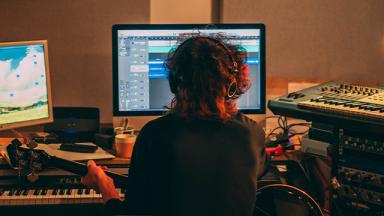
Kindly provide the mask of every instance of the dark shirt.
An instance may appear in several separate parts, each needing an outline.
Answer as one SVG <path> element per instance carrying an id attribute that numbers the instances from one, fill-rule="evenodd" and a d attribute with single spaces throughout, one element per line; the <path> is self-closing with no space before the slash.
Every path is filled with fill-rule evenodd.
<path id="1" fill-rule="evenodd" d="M 108 201 L 106 205 L 107 211 L 113 214 L 181 215 L 251 215 L 255 201 L 257 177 L 263 172 L 265 163 L 264 140 L 264 133 L 261 127 L 254 121 L 239 113 L 232 119 L 227 121 L 213 120 L 186 120 L 171 114 L 152 121 L 145 125 L 138 136 L 133 152 L 129 174 L 126 196 L 124 201 L 114 200 Z"/>

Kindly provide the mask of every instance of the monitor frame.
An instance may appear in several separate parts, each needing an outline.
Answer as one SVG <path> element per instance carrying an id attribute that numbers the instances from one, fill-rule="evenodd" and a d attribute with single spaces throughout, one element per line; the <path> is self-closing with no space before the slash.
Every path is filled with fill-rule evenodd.
<path id="1" fill-rule="evenodd" d="M 123 30 L 160 30 L 197 29 L 236 29 L 260 29 L 260 72 L 260 109 L 238 109 L 245 114 L 266 114 L 266 48 L 265 25 L 260 23 L 254 24 L 238 24 L 232 23 L 234 24 L 116 24 L 112 26 L 112 69 L 113 75 L 112 79 L 113 97 L 113 116 L 156 116 L 165 114 L 168 111 L 151 111 L 147 110 L 143 111 L 120 111 L 119 108 L 118 68 L 118 31 Z"/>
<path id="2" fill-rule="evenodd" d="M 17 122 L 4 124 L 0 124 L 0 131 L 5 130 L 13 129 L 23 127 L 44 124 L 53 122 L 52 102 L 51 83 L 49 66 L 48 51 L 48 41 L 46 40 L 33 40 L 35 41 L 31 41 L 9 42 L 4 42 L 0 43 L 0 47 L 13 46 L 19 46 L 38 45 L 42 45 L 44 46 L 44 50 L 45 72 L 45 77 L 47 89 L 48 114 L 48 117 L 46 118 L 31 120 Z"/>

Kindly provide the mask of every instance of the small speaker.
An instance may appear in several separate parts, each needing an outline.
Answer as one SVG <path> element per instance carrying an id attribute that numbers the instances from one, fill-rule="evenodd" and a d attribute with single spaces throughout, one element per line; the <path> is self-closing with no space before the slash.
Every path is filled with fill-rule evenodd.
<path id="1" fill-rule="evenodd" d="M 94 142 L 94 134 L 99 132 L 99 108 L 83 107 L 53 107 L 54 122 L 50 124 L 45 125 L 44 131 L 56 134 L 58 138 L 58 142 Z"/>

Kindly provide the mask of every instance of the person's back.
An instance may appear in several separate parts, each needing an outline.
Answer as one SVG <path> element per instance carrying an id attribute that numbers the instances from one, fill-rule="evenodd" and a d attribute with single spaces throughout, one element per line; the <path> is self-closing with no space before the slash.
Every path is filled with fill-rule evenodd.
<path id="1" fill-rule="evenodd" d="M 145 125 L 141 131 L 136 141 L 131 161 L 131 166 L 129 171 L 128 186 L 124 202 L 119 201 L 112 180 L 103 173 L 100 168 L 90 165 L 88 174 L 84 179 L 85 184 L 101 190 L 109 212 L 118 213 L 165 215 L 251 215 L 256 197 L 256 180 L 264 166 L 264 134 L 262 129 L 254 122 L 238 112 L 236 103 L 236 99 L 249 89 L 250 81 L 245 62 L 246 54 L 238 47 L 224 43 L 221 39 L 204 36 L 194 36 L 181 43 L 176 50 L 171 51 L 165 64 L 169 72 L 169 78 L 170 90 L 175 96 L 169 106 L 168 114 Z"/>
<path id="2" fill-rule="evenodd" d="M 254 122 L 240 114 L 225 122 L 218 120 L 203 120 L 199 119 L 187 120 L 171 114 L 151 122 L 143 128 L 141 136 L 147 137 L 138 141 L 134 160 L 138 162 L 131 168 L 141 171 L 139 176 L 132 176 L 130 186 L 127 191 L 127 202 L 132 206 L 141 207 L 141 211 L 157 215 L 250 215 L 254 206 L 256 186 L 257 170 L 256 160 L 263 157 L 262 153 L 263 139 L 263 131 Z M 149 196 L 140 196 L 140 194 L 152 194 Z M 144 181 L 143 176 L 150 180 Z"/>

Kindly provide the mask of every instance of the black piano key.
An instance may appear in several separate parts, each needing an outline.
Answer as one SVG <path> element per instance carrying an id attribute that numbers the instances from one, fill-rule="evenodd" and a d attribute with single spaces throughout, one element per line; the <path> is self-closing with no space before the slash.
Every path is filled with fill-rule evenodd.
<path id="1" fill-rule="evenodd" d="M 85 190 L 81 188 L 79 189 L 78 189 L 77 193 L 78 195 L 82 195 L 84 191 Z"/>
<path id="2" fill-rule="evenodd" d="M 34 193 L 32 194 L 35 195 L 40 195 L 41 191 L 41 189 L 35 189 Z"/>
<path id="3" fill-rule="evenodd" d="M 100 191 L 96 190 L 95 192 L 96 194 L 100 194 Z"/>
<path id="4" fill-rule="evenodd" d="M 367 109 L 367 110 L 371 111 L 375 111 L 379 109 L 378 108 L 374 106 L 369 106 Z"/>
<path id="5" fill-rule="evenodd" d="M 29 194 L 29 190 L 28 189 L 24 189 L 22 194 L 23 196 L 27 196 Z"/>
<path id="6" fill-rule="evenodd" d="M 20 196 L 22 192 L 22 189 L 17 189 L 15 193 L 15 196 Z"/>
<path id="7" fill-rule="evenodd" d="M 63 188 L 59 190 L 59 193 L 60 195 L 64 195 L 65 193 L 65 188 L 64 190 Z"/>
<path id="8" fill-rule="evenodd" d="M 86 189 L 85 190 L 85 194 L 90 194 L 90 189 L 88 188 Z"/>
<path id="9" fill-rule="evenodd" d="M 47 195 L 48 189 L 44 188 L 45 189 L 42 189 L 41 195 Z"/>
<path id="10" fill-rule="evenodd" d="M 58 190 L 60 190 L 56 188 L 54 189 L 53 190 L 52 195 L 57 195 L 58 194 Z"/>
<path id="11" fill-rule="evenodd" d="M 9 192 L 8 196 L 13 196 L 15 192 L 15 189 L 11 188 Z"/>
<path id="12" fill-rule="evenodd" d="M 380 110 L 380 107 L 373 107 L 372 106 L 371 111 L 375 111 Z"/>
<path id="13" fill-rule="evenodd" d="M 72 193 L 72 188 L 71 190 L 70 188 L 66 190 L 66 195 L 71 195 Z"/>

